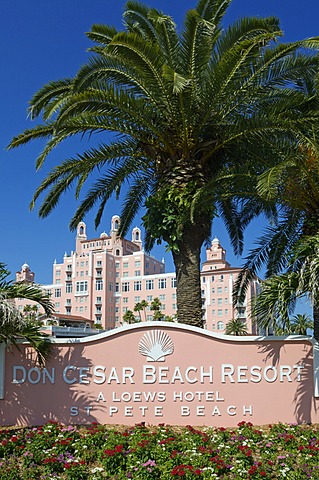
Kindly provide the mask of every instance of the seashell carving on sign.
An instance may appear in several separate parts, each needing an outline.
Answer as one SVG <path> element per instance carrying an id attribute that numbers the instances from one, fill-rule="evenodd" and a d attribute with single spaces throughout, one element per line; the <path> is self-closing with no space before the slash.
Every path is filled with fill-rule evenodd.
<path id="1" fill-rule="evenodd" d="M 156 362 L 165 361 L 165 357 L 173 353 L 174 351 L 174 344 L 169 335 L 163 331 L 157 330 L 153 330 L 144 334 L 139 343 L 139 353 L 147 357 L 147 361 L 152 361 Z"/>

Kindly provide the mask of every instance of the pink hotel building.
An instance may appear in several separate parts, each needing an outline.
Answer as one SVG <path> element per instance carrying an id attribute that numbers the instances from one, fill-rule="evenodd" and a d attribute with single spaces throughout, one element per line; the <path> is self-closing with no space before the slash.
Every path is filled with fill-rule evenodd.
<path id="1" fill-rule="evenodd" d="M 84 221 L 79 224 L 77 230 L 75 251 L 64 255 L 63 263 L 53 263 L 53 285 L 43 285 L 44 289 L 50 292 L 57 314 L 91 320 L 108 330 L 121 326 L 123 322 L 123 315 L 128 310 L 133 310 L 136 303 L 145 300 L 150 304 L 155 297 L 161 300 L 161 310 L 165 316 L 173 316 L 177 313 L 176 306 L 176 280 L 175 273 L 165 273 L 165 264 L 144 252 L 142 245 L 141 232 L 137 227 L 132 230 L 132 241 L 117 236 L 120 218 L 113 215 L 111 222 L 111 230 L 109 236 L 104 232 L 97 238 L 88 239 Z M 247 324 L 248 331 L 253 333 L 249 309 L 250 300 L 257 294 L 260 287 L 258 279 L 250 283 L 244 303 L 234 308 L 232 301 L 233 285 L 241 269 L 230 266 L 226 259 L 226 252 L 216 237 L 206 252 L 206 261 L 202 264 L 201 279 L 203 304 L 206 329 L 223 333 L 228 320 L 238 317 Z M 16 275 L 16 280 L 34 281 L 34 275 L 26 263 Z M 153 313 L 148 305 L 145 314 L 141 311 L 141 320 L 153 320 Z M 26 303 L 21 300 L 16 303 L 21 310 Z M 140 319 L 137 312 L 135 318 Z"/>

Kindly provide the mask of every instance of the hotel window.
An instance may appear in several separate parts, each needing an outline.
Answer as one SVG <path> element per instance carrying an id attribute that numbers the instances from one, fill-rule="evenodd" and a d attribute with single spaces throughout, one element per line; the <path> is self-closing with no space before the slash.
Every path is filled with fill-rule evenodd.
<path id="1" fill-rule="evenodd" d="M 61 270 L 56 270 L 56 276 L 60 276 L 61 274 Z"/>
<path id="2" fill-rule="evenodd" d="M 218 316 L 222 316 L 222 309 L 218 309 Z"/>
<path id="3" fill-rule="evenodd" d="M 116 281 L 115 288 L 115 292 L 119 292 L 120 291 L 119 287 L 119 283 L 117 282 Z"/>
<path id="4" fill-rule="evenodd" d="M 153 319 L 153 315 L 147 315 L 147 321 L 152 321 Z"/>
<path id="5" fill-rule="evenodd" d="M 176 300 L 176 293 L 173 293 L 172 296 L 172 300 Z"/>
<path id="6" fill-rule="evenodd" d="M 96 315 L 96 318 L 95 319 L 97 324 L 101 324 L 101 315 Z"/>
<path id="7" fill-rule="evenodd" d="M 166 310 L 166 304 L 161 304 L 161 310 Z"/>
<path id="8" fill-rule="evenodd" d="M 66 283 L 65 290 L 66 293 L 72 293 L 72 283 Z"/>
<path id="9" fill-rule="evenodd" d="M 212 310 L 212 315 L 215 315 L 216 313 L 215 309 Z"/>
<path id="10" fill-rule="evenodd" d="M 214 324 L 212 324 L 212 330 L 215 330 L 216 329 L 216 325 Z"/>
<path id="11" fill-rule="evenodd" d="M 126 313 L 128 311 L 128 307 L 123 307 L 122 310 L 123 313 Z"/>
<path id="12" fill-rule="evenodd" d="M 140 296 L 136 296 L 135 295 L 134 300 L 135 303 L 139 303 L 141 301 L 141 297 Z"/>
<path id="13" fill-rule="evenodd" d="M 127 272 L 123 272 L 123 278 L 127 278 L 129 276 L 129 272 L 125 271 Z"/>
<path id="14" fill-rule="evenodd" d="M 227 293 L 228 293 L 228 288 L 226 285 L 224 288 L 224 292 Z"/>
<path id="15" fill-rule="evenodd" d="M 103 280 L 101 279 L 97 279 L 95 283 L 95 286 L 96 290 L 103 290 Z"/>
<path id="16" fill-rule="evenodd" d="M 142 288 L 142 282 L 140 281 L 134 281 L 134 291 L 140 291 Z"/>
<path id="17" fill-rule="evenodd" d="M 88 288 L 88 282 L 86 281 L 80 281 L 76 282 L 76 293 L 80 293 L 87 292 Z"/>
<path id="18" fill-rule="evenodd" d="M 79 308 L 79 312 L 82 313 L 83 313 L 83 309 L 84 311 L 83 306 L 80 306 Z"/>
<path id="19" fill-rule="evenodd" d="M 176 304 L 174 302 L 172 305 L 173 310 L 176 310 L 177 308 Z"/>
<path id="20" fill-rule="evenodd" d="M 162 279 L 159 279 L 158 281 L 158 285 L 159 289 L 166 289 L 166 278 Z"/>
<path id="21" fill-rule="evenodd" d="M 153 290 L 154 288 L 154 280 L 146 280 L 146 290 Z"/>
<path id="22" fill-rule="evenodd" d="M 220 294 L 222 294 L 222 287 L 218 287 L 217 289 L 217 293 Z"/>
<path id="23" fill-rule="evenodd" d="M 102 261 L 101 260 L 97 260 L 96 266 L 97 265 L 98 266 L 102 266 Z"/>
<path id="24" fill-rule="evenodd" d="M 147 298 L 147 302 L 151 302 L 153 300 L 153 296 L 152 295 L 148 295 Z"/>
<path id="25" fill-rule="evenodd" d="M 71 299 L 66 299 L 66 305 L 71 305 Z"/>
<path id="26" fill-rule="evenodd" d="M 80 264 L 81 267 L 84 267 L 84 261 L 81 261 Z"/>
<path id="27" fill-rule="evenodd" d="M 215 288 L 212 288 L 212 292 L 214 295 L 215 291 Z"/>
<path id="28" fill-rule="evenodd" d="M 177 285 L 176 278 L 176 277 L 172 278 L 171 279 L 171 286 L 172 288 L 176 288 L 176 283 Z"/>
<path id="29" fill-rule="evenodd" d="M 61 297 L 61 289 L 60 288 L 56 288 L 55 291 L 55 297 L 57 298 Z"/>
<path id="30" fill-rule="evenodd" d="M 135 267 L 140 267 L 141 266 L 141 262 L 139 261 L 135 261 Z"/>
<path id="31" fill-rule="evenodd" d="M 114 287 L 113 282 L 108 282 L 108 291 L 112 292 Z"/>
<path id="32" fill-rule="evenodd" d="M 166 299 L 166 295 L 164 294 L 160 294 L 159 297 L 160 302 L 161 301 L 165 301 Z"/>
<path id="33" fill-rule="evenodd" d="M 228 309 L 225 309 L 225 315 L 228 315 Z"/>
<path id="34" fill-rule="evenodd" d="M 122 285 L 122 292 L 128 292 L 129 290 L 129 282 L 123 282 Z"/>
<path id="35" fill-rule="evenodd" d="M 128 297 L 123 297 L 123 303 L 128 303 L 129 299 Z"/>
<path id="36" fill-rule="evenodd" d="M 80 277 L 84 277 L 84 271 L 80 271 Z"/>
<path id="37" fill-rule="evenodd" d="M 218 298 L 218 305 L 221 306 L 222 304 L 222 298 Z"/>
<path id="38" fill-rule="evenodd" d="M 120 268 L 120 262 L 117 261 L 115 264 L 115 268 L 117 269 Z"/>
<path id="39" fill-rule="evenodd" d="M 224 325 L 223 322 L 218 322 L 217 325 L 217 330 L 223 330 L 224 329 Z"/>
<path id="40" fill-rule="evenodd" d="M 124 262 L 123 264 L 123 268 L 128 268 L 129 265 L 128 262 Z"/>
<path id="41" fill-rule="evenodd" d="M 140 270 L 135 270 L 134 275 L 135 276 L 140 276 L 141 274 Z"/>
<path id="42" fill-rule="evenodd" d="M 215 305 L 215 299 L 212 299 L 211 302 L 212 305 Z"/>
<path id="43" fill-rule="evenodd" d="M 55 302 L 55 308 L 60 308 L 60 302 Z"/>
<path id="44" fill-rule="evenodd" d="M 228 304 L 228 299 L 226 296 L 224 299 L 224 303 L 227 304 Z"/>
<path id="45" fill-rule="evenodd" d="M 96 303 L 101 303 L 102 301 L 102 297 L 98 296 L 96 298 Z"/>
<path id="46" fill-rule="evenodd" d="M 60 279 L 56 279 L 56 284 L 60 284 L 61 282 L 61 280 Z"/>

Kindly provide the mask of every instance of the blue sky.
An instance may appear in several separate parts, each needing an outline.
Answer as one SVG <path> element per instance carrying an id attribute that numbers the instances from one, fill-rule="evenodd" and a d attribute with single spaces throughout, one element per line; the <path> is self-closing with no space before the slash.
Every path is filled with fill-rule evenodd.
<path id="1" fill-rule="evenodd" d="M 68 142 L 59 147 L 49 158 L 44 168 L 40 172 L 35 172 L 35 160 L 43 145 L 39 141 L 9 152 L 5 148 L 13 137 L 33 124 L 27 117 L 28 101 L 39 88 L 49 81 L 74 75 L 82 64 L 90 57 L 86 50 L 91 44 L 84 34 L 95 23 L 113 24 L 120 28 L 121 16 L 125 2 L 121 0 L 14 0 L 0 0 L 1 84 L 1 111 L 0 144 L 1 175 L 0 204 L 1 211 L 0 260 L 6 263 L 13 274 L 26 262 L 36 274 L 36 281 L 40 283 L 50 283 L 52 278 L 52 264 L 55 259 L 61 263 L 65 251 L 69 252 L 74 249 L 75 233 L 68 230 L 68 223 L 76 207 L 72 192 L 65 196 L 56 210 L 45 220 L 38 219 L 36 209 L 30 212 L 28 206 L 36 188 L 51 168 L 69 156 L 81 151 L 83 147 L 79 141 Z M 224 21 L 228 23 L 240 17 L 253 15 L 264 16 L 273 15 L 279 17 L 285 34 L 284 41 L 292 41 L 312 36 L 319 35 L 319 0 L 307 0 L 300 2 L 293 0 L 234 0 Z M 195 5 L 196 0 L 151 0 L 145 2 L 173 16 L 179 26 L 182 22 L 185 11 Z M 100 228 L 95 232 L 93 224 L 93 213 L 85 218 L 89 237 L 94 237 L 104 231 L 109 232 L 111 215 L 120 212 L 120 206 L 114 201 L 107 206 Z M 225 231 L 220 222 L 215 221 L 212 234 L 219 237 L 227 252 L 227 257 L 233 265 L 241 265 L 241 259 L 234 257 Z M 262 223 L 258 220 L 248 230 L 246 236 L 246 251 L 251 247 L 255 238 L 261 234 Z M 158 258 L 165 257 L 168 272 L 173 270 L 171 255 L 166 253 L 163 245 L 152 252 Z M 133 224 L 140 227 L 140 218 Z"/>

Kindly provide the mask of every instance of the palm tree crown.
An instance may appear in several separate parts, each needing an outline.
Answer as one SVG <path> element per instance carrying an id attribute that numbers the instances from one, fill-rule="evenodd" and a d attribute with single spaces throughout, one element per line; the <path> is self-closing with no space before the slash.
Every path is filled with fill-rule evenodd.
<path id="1" fill-rule="evenodd" d="M 56 206 L 62 193 L 74 185 L 77 198 L 93 170 L 100 174 L 81 202 L 70 224 L 73 229 L 88 211 L 97 205 L 96 226 L 100 222 L 107 201 L 114 193 L 119 196 L 124 185 L 130 185 L 123 201 L 120 234 L 124 235 L 141 206 L 145 208 L 146 248 L 150 249 L 155 242 L 164 240 L 172 251 L 177 274 L 177 304 L 179 321 L 202 326 L 202 314 L 199 272 L 200 249 L 204 241 L 210 236 L 212 221 L 217 212 L 224 219 L 236 252 L 241 252 L 245 222 L 239 220 L 236 210 L 238 195 L 243 191 L 247 174 L 260 173 L 270 164 L 279 162 L 284 144 L 293 148 L 304 135 L 305 127 L 316 120 L 314 113 L 304 109 L 308 96 L 303 83 L 318 71 L 318 58 L 312 54 L 298 53 L 299 49 L 310 49 L 318 46 L 318 39 L 313 39 L 287 44 L 274 43 L 282 35 L 277 18 L 245 18 L 223 30 L 221 22 L 232 0 L 199 0 L 195 9 L 187 11 L 183 28 L 178 30 L 172 18 L 155 9 L 133 1 L 128 1 L 124 13 L 124 32 L 105 25 L 94 25 L 87 36 L 97 44 L 91 50 L 94 55 L 74 78 L 52 82 L 40 89 L 31 100 L 30 115 L 34 119 L 42 115 L 44 123 L 24 132 L 11 142 L 10 147 L 16 147 L 37 138 L 45 138 L 47 143 L 37 162 L 37 168 L 41 167 L 47 155 L 67 137 L 86 134 L 113 132 L 117 134 L 113 139 L 63 162 L 52 170 L 36 191 L 31 206 L 43 192 L 48 192 L 39 209 L 40 216 L 45 218 Z M 235 175 L 239 180 L 236 185 L 230 182 Z"/>
<path id="2" fill-rule="evenodd" d="M 37 303 L 42 306 L 46 314 L 50 316 L 54 310 L 53 305 L 48 296 L 40 287 L 32 284 L 20 283 L 13 283 L 7 280 L 9 273 L 4 263 L 0 262 L 0 343 L 12 344 L 16 345 L 20 337 L 30 342 L 37 352 L 39 362 L 43 363 L 49 351 L 48 346 L 40 332 L 40 327 L 30 321 L 21 314 L 15 306 L 14 299 L 19 298 L 24 298 Z"/>

